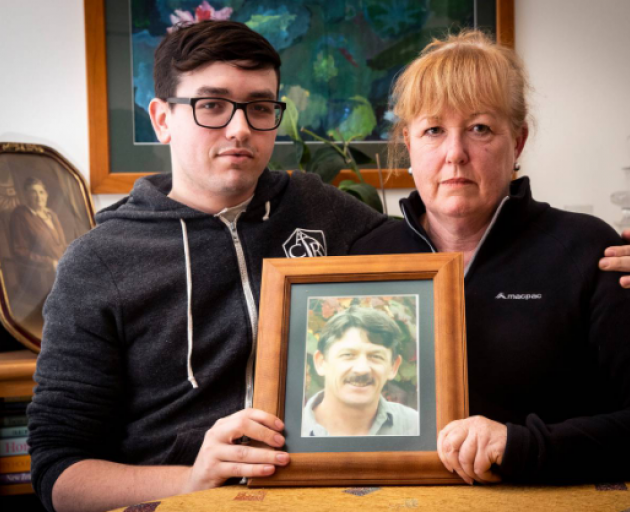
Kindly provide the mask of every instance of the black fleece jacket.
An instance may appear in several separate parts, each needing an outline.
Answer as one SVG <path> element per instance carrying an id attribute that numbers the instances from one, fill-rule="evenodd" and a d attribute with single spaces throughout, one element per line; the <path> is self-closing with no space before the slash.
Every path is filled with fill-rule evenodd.
<path id="1" fill-rule="evenodd" d="M 385 221 L 384 217 L 311 174 L 263 172 L 253 199 L 236 223 L 237 236 L 245 261 L 245 276 L 241 276 L 235 236 L 221 219 L 192 209 L 166 197 L 171 187 L 170 176 L 155 176 L 137 181 L 130 196 L 99 213 L 97 227 L 71 244 L 59 265 L 57 279 L 45 307 L 45 330 L 35 378 L 37 387 L 28 412 L 33 486 L 47 508 L 52 511 L 51 492 L 56 479 L 68 466 L 83 459 L 100 459 L 133 464 L 193 464 L 206 430 L 218 420 L 245 407 L 246 369 L 254 339 L 252 316 L 247 304 L 245 287 L 249 287 L 257 310 L 263 258 L 314 254 L 345 255 L 353 242 Z M 185 222 L 190 255 L 193 339 L 191 369 L 199 387 L 192 388 L 187 372 L 188 336 L 187 268 L 181 219 Z M 311 241 L 296 238 L 296 228 L 305 230 Z"/>
<path id="2" fill-rule="evenodd" d="M 468 268 L 465 277 L 465 286 L 470 413 L 508 424 L 507 449 L 500 470 L 506 480 L 555 483 L 625 479 L 630 475 L 630 294 L 618 285 L 619 274 L 600 272 L 597 263 L 605 247 L 622 243 L 620 237 L 604 222 L 591 216 L 564 212 L 532 199 L 527 177 L 512 183 L 511 192 Z M 417 193 L 401 201 L 405 222 L 389 222 L 355 244 L 350 251 L 355 254 L 421 253 L 434 251 L 433 244 L 417 220 L 426 210 Z"/>

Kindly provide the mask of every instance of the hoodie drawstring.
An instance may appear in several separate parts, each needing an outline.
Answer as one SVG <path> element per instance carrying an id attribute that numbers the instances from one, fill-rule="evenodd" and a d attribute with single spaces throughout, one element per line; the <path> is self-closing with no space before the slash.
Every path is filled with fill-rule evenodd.
<path id="1" fill-rule="evenodd" d="M 269 219 L 270 211 L 270 201 L 266 201 L 265 206 L 265 214 L 262 219 L 262 221 L 266 221 Z"/>
<path id="2" fill-rule="evenodd" d="M 187 364 L 188 380 L 191 384 L 193 388 L 198 388 L 198 384 L 193 374 L 191 360 L 192 356 L 193 334 L 192 301 L 192 287 L 191 266 L 189 248 L 186 224 L 184 220 L 180 218 L 180 222 L 182 227 L 182 232 L 186 266 L 187 294 L 187 327 L 188 347 Z"/>

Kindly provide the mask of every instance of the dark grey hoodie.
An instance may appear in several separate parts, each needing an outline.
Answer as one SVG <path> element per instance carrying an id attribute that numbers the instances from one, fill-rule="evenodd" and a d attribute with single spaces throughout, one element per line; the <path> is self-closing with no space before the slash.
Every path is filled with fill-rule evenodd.
<path id="1" fill-rule="evenodd" d="M 35 378 L 38 385 L 28 413 L 33 485 L 46 507 L 52 511 L 51 492 L 56 479 L 68 466 L 82 459 L 100 459 L 133 464 L 193 464 L 205 432 L 218 420 L 251 404 L 246 381 L 251 368 L 263 257 L 345 255 L 353 242 L 386 220 L 381 215 L 309 174 L 263 172 L 252 201 L 232 226 L 226 220 L 197 211 L 169 199 L 170 176 L 160 175 L 138 180 L 130 196 L 97 214 L 98 227 L 71 244 L 59 265 L 57 279 L 45 307 L 45 330 Z"/>

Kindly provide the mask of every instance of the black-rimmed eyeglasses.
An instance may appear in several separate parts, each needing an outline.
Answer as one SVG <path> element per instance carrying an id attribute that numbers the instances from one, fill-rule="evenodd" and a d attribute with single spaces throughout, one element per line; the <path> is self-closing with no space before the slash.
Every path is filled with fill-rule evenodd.
<path id="1" fill-rule="evenodd" d="M 200 98 L 167 98 L 167 102 L 173 104 L 186 104 L 192 107 L 194 119 L 197 125 L 207 128 L 214 129 L 223 128 L 229 124 L 237 109 L 242 109 L 248 124 L 252 129 L 259 131 L 269 131 L 278 128 L 282 120 L 283 114 L 287 103 L 268 100 L 256 100 L 248 102 L 235 102 L 228 99 L 217 97 L 202 97 Z"/>

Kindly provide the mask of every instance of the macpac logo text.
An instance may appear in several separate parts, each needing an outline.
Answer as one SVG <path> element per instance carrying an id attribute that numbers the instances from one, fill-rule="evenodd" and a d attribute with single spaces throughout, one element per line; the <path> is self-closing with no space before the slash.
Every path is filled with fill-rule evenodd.
<path id="1" fill-rule="evenodd" d="M 538 300 L 542 299 L 542 294 L 505 294 L 501 291 L 494 299 L 511 300 Z"/>

